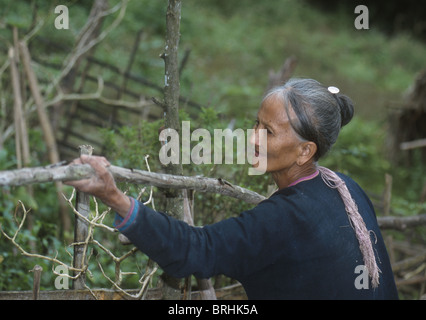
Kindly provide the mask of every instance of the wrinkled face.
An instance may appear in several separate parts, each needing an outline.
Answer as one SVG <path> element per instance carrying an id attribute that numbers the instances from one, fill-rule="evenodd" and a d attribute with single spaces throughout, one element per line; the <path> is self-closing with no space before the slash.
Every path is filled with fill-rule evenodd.
<path id="1" fill-rule="evenodd" d="M 298 137 L 292 128 L 286 111 L 281 100 L 276 96 L 271 96 L 264 101 L 259 109 L 255 126 L 255 134 L 252 135 L 250 141 L 255 147 L 255 156 L 259 157 L 259 161 L 266 161 L 266 172 L 272 173 L 284 171 L 287 171 L 297 164 L 301 150 L 301 145 L 304 141 Z M 267 129 L 267 148 L 263 147 L 259 142 L 259 129 Z M 296 117 L 291 107 L 289 114 L 292 119 Z"/>

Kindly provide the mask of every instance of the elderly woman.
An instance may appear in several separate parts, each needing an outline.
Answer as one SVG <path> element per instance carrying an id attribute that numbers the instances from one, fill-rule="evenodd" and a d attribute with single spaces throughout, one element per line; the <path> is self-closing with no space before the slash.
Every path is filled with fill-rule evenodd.
<path id="1" fill-rule="evenodd" d="M 325 87 L 316 81 L 308 79 L 292 79 L 283 86 L 275 88 L 265 96 L 258 112 L 254 135 L 251 139 L 257 156 L 266 157 L 267 169 L 278 186 L 278 191 L 252 209 L 239 215 L 202 228 L 189 226 L 185 223 L 158 212 L 125 195 L 117 188 L 111 175 L 106 168 L 110 163 L 104 158 L 83 156 L 74 163 L 90 163 L 98 174 L 87 180 L 68 182 L 78 189 L 96 196 L 117 212 L 115 227 L 132 241 L 142 251 L 155 261 L 169 274 L 178 278 L 193 274 L 200 278 L 207 278 L 221 273 L 237 280 L 243 285 L 249 299 L 398 299 L 397 293 L 387 252 L 377 222 L 372 204 L 361 188 L 349 177 L 318 166 L 317 162 L 334 144 L 342 127 L 350 121 L 353 115 L 353 105 L 349 98 L 339 93 L 336 87 Z M 259 145 L 258 129 L 267 129 L 267 147 Z"/>

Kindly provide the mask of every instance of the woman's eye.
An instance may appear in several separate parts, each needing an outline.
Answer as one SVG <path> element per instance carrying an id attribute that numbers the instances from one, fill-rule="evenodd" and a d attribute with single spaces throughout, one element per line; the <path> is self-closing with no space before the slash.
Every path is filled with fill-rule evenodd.
<path id="1" fill-rule="evenodd" d="M 255 120 L 254 127 L 256 129 L 259 127 L 260 123 L 260 121 L 259 120 Z M 265 128 L 262 130 L 266 130 L 267 134 L 273 134 L 271 130 L 267 127 L 263 127 Z"/>

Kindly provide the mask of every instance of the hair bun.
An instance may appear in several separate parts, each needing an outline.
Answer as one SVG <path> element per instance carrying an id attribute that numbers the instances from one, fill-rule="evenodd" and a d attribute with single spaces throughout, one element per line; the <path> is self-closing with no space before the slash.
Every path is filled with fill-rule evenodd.
<path id="1" fill-rule="evenodd" d="M 354 113 L 354 106 L 352 100 L 348 97 L 344 95 L 337 94 L 336 96 L 341 115 L 341 127 L 342 127 L 349 123 L 353 117 Z"/>

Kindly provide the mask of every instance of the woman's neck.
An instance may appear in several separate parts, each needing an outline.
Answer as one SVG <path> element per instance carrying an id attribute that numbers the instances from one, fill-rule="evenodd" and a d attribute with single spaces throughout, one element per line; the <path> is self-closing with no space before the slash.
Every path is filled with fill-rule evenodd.
<path id="1" fill-rule="evenodd" d="M 284 171 L 276 172 L 272 172 L 272 176 L 279 189 L 282 189 L 298 183 L 305 180 L 311 179 L 316 176 L 316 174 L 318 171 L 317 167 L 316 162 L 311 162 L 302 166 L 295 165 L 291 167 Z"/>

